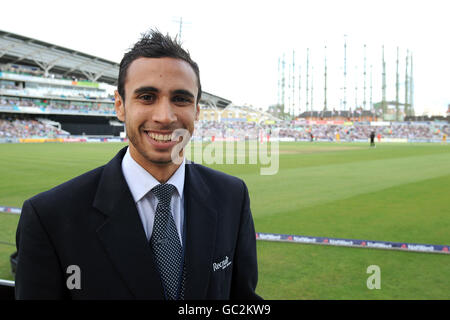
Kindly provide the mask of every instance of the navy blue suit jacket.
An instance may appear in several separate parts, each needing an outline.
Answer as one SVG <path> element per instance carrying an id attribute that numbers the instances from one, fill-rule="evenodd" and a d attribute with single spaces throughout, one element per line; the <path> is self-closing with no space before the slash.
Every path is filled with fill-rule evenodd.
<path id="1" fill-rule="evenodd" d="M 124 148 L 107 164 L 40 194 L 24 202 L 16 236 L 18 259 L 16 274 L 16 299 L 165 299 L 156 265 L 132 196 L 122 173 L 121 164 L 126 148 Z M 248 193 L 245 183 L 239 179 L 197 164 L 186 164 L 185 189 L 185 264 L 186 268 L 185 299 L 258 299 L 255 289 L 257 282 L 256 240 Z M 66 282 L 73 282 L 76 272 L 79 277 L 80 288 L 69 287 Z M 73 265 L 79 268 L 78 273 L 68 267 Z"/>

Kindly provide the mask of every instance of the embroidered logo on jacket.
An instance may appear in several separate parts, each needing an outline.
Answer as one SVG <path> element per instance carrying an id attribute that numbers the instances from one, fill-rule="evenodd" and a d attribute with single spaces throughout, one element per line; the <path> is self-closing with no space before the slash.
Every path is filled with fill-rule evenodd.
<path id="1" fill-rule="evenodd" d="M 214 272 L 220 269 L 224 270 L 226 268 L 231 265 L 232 261 L 229 260 L 228 256 L 226 256 L 225 259 L 220 262 L 216 263 L 213 263 L 213 270 Z"/>

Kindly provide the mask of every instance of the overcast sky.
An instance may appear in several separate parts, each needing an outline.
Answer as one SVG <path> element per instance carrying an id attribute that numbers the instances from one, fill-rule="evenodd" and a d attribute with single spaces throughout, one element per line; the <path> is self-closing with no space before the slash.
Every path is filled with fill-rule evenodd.
<path id="1" fill-rule="evenodd" d="M 313 108 L 319 111 L 324 106 L 324 62 L 326 53 L 328 73 L 328 108 L 340 109 L 344 97 L 343 88 L 345 83 L 347 108 L 356 105 L 363 106 L 364 94 L 364 45 L 366 45 L 366 104 L 368 109 L 371 79 L 373 103 L 381 100 L 381 46 L 385 46 L 388 100 L 395 100 L 396 51 L 399 46 L 400 102 L 404 102 L 405 65 L 406 51 L 410 50 L 413 56 L 414 102 L 416 115 L 427 111 L 434 114 L 445 113 L 450 102 L 450 85 L 447 79 L 450 72 L 450 50 L 447 0 L 432 0 L 424 1 L 381 0 L 263 1 L 234 0 L 222 1 L 140 1 L 136 0 L 118 1 L 69 1 L 2 1 L 0 29 L 23 35 L 119 62 L 127 49 L 150 27 L 175 36 L 179 31 L 179 18 L 183 18 L 182 43 L 200 67 L 203 90 L 231 100 L 237 104 L 246 104 L 264 108 L 279 101 L 278 78 L 278 60 L 285 54 L 285 72 L 287 85 L 292 57 L 295 50 L 295 92 L 292 98 L 292 88 L 284 94 L 297 109 L 304 111 L 306 106 L 306 51 L 310 50 L 309 89 L 313 88 Z M 344 34 L 347 42 L 347 77 L 344 83 Z M 299 71 L 301 75 L 301 91 L 298 95 Z"/>

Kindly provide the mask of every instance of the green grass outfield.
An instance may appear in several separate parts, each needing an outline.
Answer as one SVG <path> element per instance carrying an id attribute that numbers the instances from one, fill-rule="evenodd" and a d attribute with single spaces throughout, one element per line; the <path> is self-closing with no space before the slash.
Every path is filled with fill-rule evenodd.
<path id="1" fill-rule="evenodd" d="M 262 232 L 373 240 L 450 245 L 450 145 L 432 144 L 377 144 L 377 148 L 369 148 L 367 143 L 279 143 L 279 172 L 274 175 L 260 175 L 260 165 L 209 165 L 215 168 L 245 179 L 249 189 L 256 230 Z M 257 292 L 267 299 L 450 299 L 450 255 L 393 251 L 258 241 L 259 280 Z M 0 144 L 0 205 L 20 207 L 25 199 L 107 162 L 124 144 L 101 143 L 97 144 L 67 144 L 50 143 L 46 144 Z M 15 232 L 18 220 L 16 215 L 0 213 L 0 278 L 11 279 L 9 256 L 15 249 Z M 369 290 L 365 284 L 369 275 L 366 271 L 369 265 L 378 265 L 381 270 L 381 289 Z"/>

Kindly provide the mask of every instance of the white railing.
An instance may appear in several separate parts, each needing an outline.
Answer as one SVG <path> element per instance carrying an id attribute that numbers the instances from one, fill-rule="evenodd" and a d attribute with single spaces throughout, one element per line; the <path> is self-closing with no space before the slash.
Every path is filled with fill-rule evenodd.
<path id="1" fill-rule="evenodd" d="M 15 282 L 13 281 L 8 280 L 0 279 L 0 287 L 1 285 L 11 287 L 15 287 Z"/>

